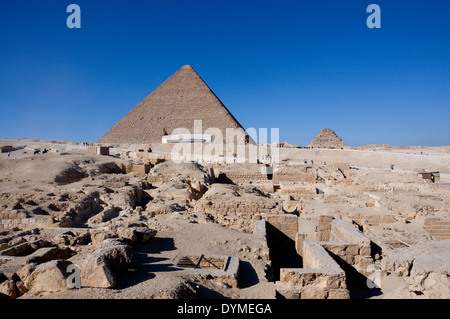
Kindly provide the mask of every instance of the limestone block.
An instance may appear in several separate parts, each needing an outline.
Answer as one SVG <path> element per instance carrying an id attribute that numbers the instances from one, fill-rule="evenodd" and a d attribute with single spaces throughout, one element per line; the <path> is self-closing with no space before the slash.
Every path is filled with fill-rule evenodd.
<path id="1" fill-rule="evenodd" d="M 30 264 L 26 264 L 17 271 L 16 272 L 17 276 L 19 277 L 22 282 L 26 282 L 25 281 L 31 274 L 34 271 L 38 264 L 36 263 L 28 263 Z"/>
<path id="2" fill-rule="evenodd" d="M 50 292 L 63 291 L 69 289 L 67 285 L 67 278 L 69 274 L 67 272 L 67 267 L 72 263 L 65 260 L 53 260 L 48 262 L 38 265 L 30 275 L 25 279 L 24 284 L 27 289 L 31 291 L 38 292 Z"/>
<path id="3" fill-rule="evenodd" d="M 328 292 L 327 300 L 328 299 L 350 299 L 350 295 L 348 290 L 346 289 L 330 289 Z"/>
<path id="4" fill-rule="evenodd" d="M 359 251 L 359 255 L 364 256 L 371 256 L 371 247 L 369 246 L 364 246 L 360 247 Z"/>
<path id="5" fill-rule="evenodd" d="M 313 288 L 307 287 L 309 288 L 301 288 L 300 291 L 300 299 L 326 299 L 326 291 L 322 289 Z"/>
<path id="6" fill-rule="evenodd" d="M 346 254 L 348 255 L 355 256 L 359 254 L 359 246 L 357 245 L 348 245 L 346 249 Z"/>
<path id="7" fill-rule="evenodd" d="M 100 253 L 94 253 L 88 255 L 85 260 L 81 268 L 81 287 L 106 288 L 113 288 L 116 284 L 116 279 L 108 263 L 108 261 L 105 255 Z"/>
<path id="8" fill-rule="evenodd" d="M 288 283 L 278 282 L 276 282 L 276 289 L 277 293 L 286 299 L 300 299 L 300 293 L 299 289 Z"/>
<path id="9" fill-rule="evenodd" d="M 105 239 L 110 238 L 117 238 L 117 234 L 115 232 L 98 229 L 95 229 L 90 231 L 90 235 L 92 243 L 95 246 L 103 242 Z"/>
<path id="10" fill-rule="evenodd" d="M 3 296 L 3 298 L 15 299 L 17 296 L 18 295 L 15 284 L 13 280 L 7 280 L 1 283 L 0 284 L 0 300 Z"/>
<path id="11" fill-rule="evenodd" d="M 356 256 L 354 257 L 355 259 L 354 263 L 357 268 L 362 271 L 366 271 L 367 270 L 369 266 L 374 264 L 374 260 L 369 256 L 363 256 L 359 255 L 361 256 Z"/>
<path id="12" fill-rule="evenodd" d="M 131 246 L 124 244 L 121 240 L 112 238 L 113 239 L 106 239 L 95 249 L 95 253 L 102 254 L 105 256 L 112 270 L 117 271 L 122 271 L 127 269 L 132 260 L 133 256 L 133 250 Z"/>
<path id="13" fill-rule="evenodd" d="M 347 288 L 346 285 L 345 277 L 339 274 L 339 275 L 332 274 L 334 275 L 332 275 L 327 276 L 327 278 L 326 285 L 327 289 L 332 289 Z"/>

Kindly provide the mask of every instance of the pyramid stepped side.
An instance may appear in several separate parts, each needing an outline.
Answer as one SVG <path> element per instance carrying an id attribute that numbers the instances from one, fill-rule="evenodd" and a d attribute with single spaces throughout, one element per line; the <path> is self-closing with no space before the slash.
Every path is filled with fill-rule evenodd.
<path id="1" fill-rule="evenodd" d="M 162 84 L 132 110 L 100 139 L 97 143 L 122 143 L 127 144 L 160 143 L 163 135 L 170 134 L 177 128 L 186 128 L 194 135 L 194 120 L 202 120 L 202 130 L 212 127 L 220 129 L 225 140 L 226 128 L 243 128 L 191 66 L 184 66 Z"/>
<path id="2" fill-rule="evenodd" d="M 310 147 L 325 148 L 338 148 L 345 147 L 346 145 L 344 141 L 339 137 L 338 137 L 334 131 L 328 128 L 323 128 L 319 134 L 319 135 L 313 138 L 308 146 Z"/>

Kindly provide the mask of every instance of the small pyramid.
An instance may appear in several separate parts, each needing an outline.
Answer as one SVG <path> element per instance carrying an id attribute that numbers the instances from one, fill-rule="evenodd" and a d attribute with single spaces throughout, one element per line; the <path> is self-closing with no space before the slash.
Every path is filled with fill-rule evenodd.
<path id="1" fill-rule="evenodd" d="M 240 129 L 244 130 L 240 124 L 190 65 L 185 65 L 163 83 L 156 89 L 99 139 L 98 143 L 136 144 L 155 143 L 161 143 L 163 135 L 171 134 L 175 128 L 185 128 L 194 135 L 194 120 L 202 120 L 202 130 L 204 131 L 209 128 L 219 128 L 225 141 L 226 133 L 226 128 Z"/>
<path id="2" fill-rule="evenodd" d="M 320 131 L 319 135 L 313 138 L 308 146 L 310 147 L 323 148 L 341 148 L 346 146 L 345 142 L 339 137 L 338 137 L 334 131 L 328 128 L 324 128 Z"/>

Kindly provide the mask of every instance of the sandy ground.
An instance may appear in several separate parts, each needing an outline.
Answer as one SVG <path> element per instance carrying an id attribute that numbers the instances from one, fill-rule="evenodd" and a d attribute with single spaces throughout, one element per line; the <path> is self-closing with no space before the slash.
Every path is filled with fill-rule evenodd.
<path id="1" fill-rule="evenodd" d="M 173 298 L 199 296 L 203 298 L 266 299 L 275 298 L 275 285 L 267 280 L 265 271 L 267 262 L 259 255 L 263 241 L 258 235 L 240 232 L 206 221 L 200 216 L 196 217 L 189 212 L 174 212 L 164 215 L 158 215 L 146 220 L 158 230 L 158 234 L 147 243 L 136 247 L 132 268 L 119 278 L 118 286 L 113 289 L 85 288 L 58 293 L 27 293 L 20 298 Z M 299 231 L 313 238 L 317 223 L 317 214 L 340 213 L 346 215 L 357 214 L 391 214 L 390 208 L 402 205 L 421 205 L 437 214 L 441 212 L 443 217 L 448 217 L 448 194 L 450 182 L 450 147 L 403 147 L 367 146 L 356 149 L 352 148 L 340 150 L 310 149 L 279 149 L 280 161 L 293 164 L 301 164 L 306 160 L 324 168 L 336 163 L 346 163 L 355 168 L 351 177 L 360 188 L 377 186 L 380 190 L 384 184 L 405 186 L 423 184 L 412 196 L 407 193 L 387 195 L 383 193 L 358 191 L 353 185 L 323 183 L 323 190 L 327 196 L 325 200 L 310 201 L 305 204 L 303 212 L 304 222 L 300 224 Z M 78 192 L 98 187 L 104 182 L 98 167 L 106 163 L 123 161 L 119 158 L 84 155 L 60 155 L 69 152 L 88 149 L 83 143 L 32 140 L 0 140 L 0 145 L 12 145 L 16 149 L 9 154 L 0 152 L 0 193 L 5 194 L 18 194 L 25 191 L 46 202 L 54 191 Z M 241 260 L 240 288 L 226 288 L 213 281 L 200 278 L 193 269 L 183 269 L 176 266 L 177 260 L 184 255 L 214 254 L 236 256 Z M 430 240 L 429 234 L 415 224 L 400 221 L 387 226 L 371 227 L 373 234 L 385 238 Z M 369 298 L 408 298 L 405 279 L 394 274 L 390 274 L 382 277 L 383 292 L 377 294 L 360 291 L 359 296 Z M 78 167 L 89 171 L 91 177 L 59 187 L 54 183 L 62 171 L 71 170 Z M 421 170 L 441 172 L 441 181 L 432 186 L 424 182 L 414 173 Z M 33 151 L 37 148 L 50 150 L 47 154 L 34 156 Z M 10 204 L 6 195 L 0 205 Z M 380 203 L 380 207 L 366 207 L 375 202 Z M 423 195 L 425 199 L 419 198 L 417 194 Z M 395 167 L 392 171 L 391 164 Z"/>
<path id="2" fill-rule="evenodd" d="M 83 288 L 60 293 L 44 293 L 38 294 L 28 293 L 20 298 L 49 298 L 64 299 L 68 298 L 85 299 L 110 299 L 121 298 L 130 299 L 175 298 L 179 297 L 192 298 L 194 294 L 191 287 L 197 292 L 199 297 L 219 299 L 225 298 L 240 299 L 271 299 L 275 297 L 275 292 L 273 283 L 268 282 L 264 274 L 265 261 L 261 259 L 255 259 L 257 255 L 241 248 L 246 247 L 255 250 L 261 243 L 261 239 L 254 235 L 231 230 L 217 224 L 207 223 L 203 224 L 189 222 L 189 219 L 178 213 L 172 215 L 162 216 L 153 220 L 162 230 L 149 242 L 135 248 L 135 254 L 133 258 L 133 265 L 127 273 L 120 276 L 117 287 L 113 289 Z M 200 278 L 194 269 L 184 269 L 176 266 L 178 259 L 186 255 L 200 255 L 204 253 L 231 256 L 238 256 L 241 261 L 240 288 L 233 288 L 223 287 L 214 282 Z"/>

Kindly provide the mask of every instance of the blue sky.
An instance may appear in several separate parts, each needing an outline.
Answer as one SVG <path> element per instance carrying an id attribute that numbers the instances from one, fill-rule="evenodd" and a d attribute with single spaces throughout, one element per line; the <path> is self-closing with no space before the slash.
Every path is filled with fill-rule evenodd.
<path id="1" fill-rule="evenodd" d="M 245 128 L 280 128 L 280 140 L 304 146 L 324 127 L 332 128 L 349 146 L 372 144 L 450 146 L 450 2 L 446 0 L 398 0 L 394 1 L 372 0 L 242 1 L 226 0 L 168 0 L 162 1 L 140 0 L 121 1 L 85 0 L 42 0 L 38 1 L 0 0 L 0 138 L 36 138 L 40 139 L 94 142 L 164 81 L 186 63 L 192 66 Z M 381 29 L 368 29 L 366 7 L 373 2 L 381 7 Z M 73 2 L 81 7 L 81 29 L 68 29 L 66 8 Z"/>

